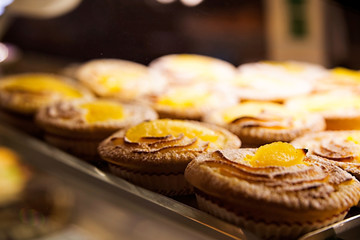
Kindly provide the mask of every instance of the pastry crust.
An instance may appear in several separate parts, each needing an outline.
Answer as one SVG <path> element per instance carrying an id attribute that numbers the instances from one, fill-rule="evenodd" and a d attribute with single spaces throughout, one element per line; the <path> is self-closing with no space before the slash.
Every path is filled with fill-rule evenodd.
<path id="1" fill-rule="evenodd" d="M 88 100 L 66 101 L 58 102 L 40 109 L 36 116 L 36 123 L 48 133 L 65 137 L 85 139 L 103 139 L 107 137 L 111 134 L 120 129 L 128 127 L 144 121 L 157 119 L 157 115 L 155 111 L 145 105 L 134 103 L 123 103 L 116 100 L 107 99 L 101 100 Z M 124 113 L 124 117 L 119 119 L 109 119 L 104 121 L 88 122 L 86 119 L 86 115 L 87 111 L 80 106 L 84 104 L 102 102 L 102 101 L 117 105 L 123 109 Z"/>
<path id="2" fill-rule="evenodd" d="M 128 127 L 147 120 L 152 120 L 157 118 L 156 112 L 145 105 L 124 103 L 114 100 L 80 100 L 74 101 L 58 102 L 40 109 L 36 116 L 36 122 L 45 132 L 45 140 L 54 145 L 79 157 L 90 161 L 99 160 L 96 149 L 99 143 L 107 137 L 118 130 Z M 85 104 L 105 104 L 100 106 L 102 111 L 98 114 L 106 114 L 106 103 L 123 111 L 123 116 L 119 118 L 106 117 L 100 121 L 88 122 L 87 115 L 90 110 L 83 108 Z M 111 109 L 110 112 L 118 109 Z"/>
<path id="3" fill-rule="evenodd" d="M 68 78 L 53 74 L 41 73 L 28 73 L 24 74 L 19 74 L 7 76 L 1 79 L 0 80 L 0 107 L 10 111 L 22 114 L 33 115 L 39 108 L 51 103 L 64 99 L 87 98 L 91 98 L 92 96 L 89 91 L 80 85 Z M 54 87 L 48 87 L 44 90 L 40 89 L 36 90 L 29 90 L 25 87 L 21 86 L 20 82 L 16 87 L 12 87 L 13 83 L 19 80 L 27 85 L 36 84 L 31 82 L 33 78 L 40 78 L 45 84 L 50 81 L 68 88 L 67 91 L 72 92 L 73 96 L 68 96 Z"/>
<path id="4" fill-rule="evenodd" d="M 193 121 L 179 120 L 156 120 L 150 124 L 166 121 L 165 123 L 170 126 L 170 122 L 178 124 L 186 124 L 185 127 L 198 128 L 205 128 L 212 133 L 220 140 L 214 143 L 203 140 L 200 136 L 190 137 L 187 132 L 180 133 L 176 136 L 170 135 L 160 137 L 138 136 L 143 142 L 136 142 L 130 141 L 127 137 L 127 133 L 131 128 L 119 131 L 114 134 L 102 142 L 99 146 L 98 151 L 103 160 L 109 163 L 109 168 L 114 174 L 141 186 L 166 195 L 182 195 L 192 193 L 192 188 L 186 181 L 184 177 L 184 171 L 188 163 L 201 154 L 214 150 L 215 146 L 221 149 L 226 148 L 239 148 L 241 144 L 240 140 L 234 135 L 222 128 L 208 124 Z"/>
<path id="5" fill-rule="evenodd" d="M 360 183 L 348 173 L 316 156 L 308 155 L 304 160 L 305 164 L 299 164 L 288 167 L 277 166 L 257 167 L 252 166 L 245 158 L 254 155 L 256 149 L 240 149 L 236 150 L 224 150 L 200 156 L 189 164 L 185 172 L 186 179 L 201 195 L 217 205 L 238 216 L 257 223 L 297 225 L 308 225 L 314 223 L 312 229 L 325 226 L 319 223 L 331 224 L 327 219 L 339 220 L 337 216 L 344 216 L 351 206 L 355 206 L 360 198 Z"/>
<path id="6" fill-rule="evenodd" d="M 360 179 L 360 144 L 348 139 L 349 137 L 360 136 L 360 131 L 354 131 L 327 131 L 315 133 L 310 133 L 298 138 L 290 143 L 296 147 L 308 149 L 310 153 L 322 157 L 331 163 L 354 175 L 358 179 Z"/>
<path id="7" fill-rule="evenodd" d="M 244 106 L 248 108 L 248 106 L 252 106 L 251 108 L 259 107 L 261 111 L 260 111 L 254 115 L 246 112 L 238 117 L 234 115 L 235 119 L 225 120 L 225 116 L 228 111 L 232 112 L 233 106 L 228 109 L 217 110 L 210 112 L 204 116 L 203 121 L 216 124 L 226 128 L 242 139 L 243 146 L 248 147 L 256 147 L 276 141 L 283 141 L 288 142 L 306 133 L 320 131 L 325 129 L 325 122 L 322 116 L 318 114 L 312 114 L 304 112 L 303 114 L 292 112 L 281 104 L 261 102 L 245 102 L 238 105 L 240 109 Z"/>
<path id="8" fill-rule="evenodd" d="M 158 112 L 160 118 L 185 119 L 192 120 L 196 120 L 200 121 L 206 113 L 215 109 L 219 109 L 236 104 L 238 100 L 235 95 L 230 94 L 223 88 L 216 88 L 206 84 L 190 84 L 192 85 L 180 86 L 174 86 L 159 94 L 152 96 L 149 100 L 150 106 Z"/>
<path id="9" fill-rule="evenodd" d="M 212 57 L 194 54 L 173 54 L 160 57 L 152 61 L 149 65 L 150 70 L 159 76 L 165 79 L 169 86 L 178 85 L 184 85 L 198 83 L 214 84 L 219 83 L 223 84 L 231 81 L 235 75 L 236 69 L 233 65 L 228 62 Z"/>
<path id="10" fill-rule="evenodd" d="M 318 93 L 314 94 L 304 97 L 294 98 L 289 100 L 284 104 L 290 109 L 304 111 L 309 111 L 315 113 L 321 114 L 325 118 L 326 122 L 326 130 L 356 130 L 360 128 L 360 96 L 357 92 L 341 89 L 343 90 L 339 90 L 322 93 Z"/>
<path id="11" fill-rule="evenodd" d="M 75 74 L 77 78 L 81 82 L 94 92 L 97 96 L 104 97 L 111 97 L 126 101 L 131 101 L 147 95 L 156 93 L 163 90 L 165 83 L 162 78 L 156 76 L 150 72 L 148 70 L 147 66 L 135 62 L 118 59 L 97 59 L 84 63 L 77 68 Z"/>
<path id="12" fill-rule="evenodd" d="M 125 137 L 128 128 L 115 133 L 101 143 L 98 149 L 101 156 L 104 160 L 117 165 L 125 167 L 129 169 L 142 171 L 148 173 L 183 173 L 187 164 L 197 156 L 204 153 L 213 150 L 209 147 L 209 143 L 200 139 L 190 139 L 183 134 L 172 138 L 166 141 L 160 139 L 153 142 L 139 144 L 126 142 Z M 202 123 L 196 121 L 184 120 L 168 120 L 171 121 L 178 121 L 185 122 L 194 126 L 205 127 L 213 131 L 224 139 L 224 143 L 218 148 L 239 148 L 241 144 L 240 140 L 236 136 L 224 129 L 210 124 Z M 197 144 L 195 148 L 188 148 L 188 146 L 193 145 Z"/>
<path id="13" fill-rule="evenodd" d="M 293 97 L 307 94 L 311 92 L 313 88 L 313 83 L 327 72 L 320 66 L 293 61 L 281 62 L 262 61 L 264 62 L 259 62 L 243 64 L 238 67 L 238 73 L 232 84 L 239 98 L 243 100 L 255 100 L 281 102 Z"/>

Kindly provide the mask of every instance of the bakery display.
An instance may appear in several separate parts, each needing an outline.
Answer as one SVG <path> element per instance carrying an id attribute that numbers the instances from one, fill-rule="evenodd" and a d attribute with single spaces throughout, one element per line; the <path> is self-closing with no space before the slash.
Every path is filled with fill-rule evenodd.
<path id="1" fill-rule="evenodd" d="M 70 99 L 91 98 L 92 94 L 88 90 L 72 80 L 55 74 L 37 73 L 24 73 L 11 75 L 0 78 L 0 115 L 6 122 L 31 133 L 39 131 L 33 123 L 33 117 L 38 109 L 50 103 L 65 99 Z"/>
<path id="2" fill-rule="evenodd" d="M 318 113 L 322 115 L 326 121 L 326 130 L 355 130 L 360 128 L 360 96 L 358 92 L 346 89 L 340 89 L 335 91 L 316 93 L 307 96 L 296 98 L 291 99 L 286 102 L 286 106 L 291 109 L 296 110 L 303 111 L 305 110 L 314 113 Z"/>
<path id="3" fill-rule="evenodd" d="M 293 239 L 305 233 L 342 220 L 351 207 L 356 205 L 360 199 L 360 183 L 348 173 L 316 156 L 312 155 L 306 155 L 304 149 L 297 149 L 288 143 L 276 142 L 254 149 L 221 150 L 200 156 L 189 164 L 185 171 L 185 176 L 188 182 L 194 186 L 199 208 L 232 223 L 252 231 L 259 236 L 265 239 Z"/>
<path id="4" fill-rule="evenodd" d="M 213 123 L 226 128 L 239 137 L 243 141 L 243 146 L 252 147 L 258 147 L 264 144 L 276 141 L 286 141 L 288 142 L 306 133 L 320 131 L 325 129 L 325 122 L 322 116 L 318 114 L 312 114 L 305 112 L 295 112 L 281 104 L 270 102 L 264 102 L 248 101 L 230 107 L 209 112 L 204 116 L 203 120 L 206 122 Z"/>
<path id="5" fill-rule="evenodd" d="M 137 103 L 122 103 L 116 100 L 104 99 L 93 99 L 91 100 L 60 101 L 40 109 L 36 117 L 36 121 L 40 128 L 44 130 L 45 140 L 54 145 L 60 148 L 84 159 L 97 163 L 98 158 L 97 151 L 97 147 L 100 142 L 116 131 L 139 123 L 144 121 L 157 119 L 157 113 L 148 107 Z"/>
<path id="6" fill-rule="evenodd" d="M 309 150 L 313 154 L 322 157 L 330 162 L 335 165 L 347 171 L 352 174 L 358 179 L 360 179 L 360 131 L 352 130 L 354 131 L 326 131 L 315 133 L 310 133 L 298 138 L 290 143 L 296 147 L 305 148 Z"/>
<path id="7" fill-rule="evenodd" d="M 84 63 L 77 67 L 74 74 L 78 80 L 94 92 L 98 97 L 110 97 L 119 99 L 125 101 L 132 101 L 150 94 L 156 93 L 162 90 L 165 84 L 161 77 L 159 77 L 149 71 L 147 66 L 130 61 L 118 59 L 96 59 Z"/>
<path id="8" fill-rule="evenodd" d="M 224 129 L 213 125 L 187 120 L 180 120 L 160 119 L 141 123 L 137 125 L 121 131 L 117 132 L 101 143 L 98 149 L 101 157 L 109 164 L 110 171 L 119 176 L 141 186 L 166 195 L 184 195 L 192 193 L 192 189 L 185 180 L 183 175 L 187 164 L 197 156 L 201 154 L 219 149 L 230 148 L 239 148 L 241 143 L 237 137 Z"/>

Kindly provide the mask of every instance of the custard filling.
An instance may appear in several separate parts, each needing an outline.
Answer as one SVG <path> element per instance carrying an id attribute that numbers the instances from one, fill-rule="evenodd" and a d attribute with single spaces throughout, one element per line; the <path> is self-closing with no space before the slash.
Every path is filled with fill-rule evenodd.
<path id="1" fill-rule="evenodd" d="M 102 101 L 98 101 L 90 102 L 81 104 L 80 106 L 81 108 L 86 110 L 85 118 L 88 123 L 102 122 L 112 120 L 120 120 L 124 119 L 126 115 L 125 114 L 124 109 L 122 105 L 118 103 L 107 101 Z"/>
<path id="2" fill-rule="evenodd" d="M 266 167 L 271 166 L 288 167 L 300 164 L 305 164 L 304 160 L 306 153 L 303 149 L 297 149 L 288 143 L 280 142 L 276 142 L 268 144 L 259 147 L 253 156 L 247 155 L 245 159 L 254 167 Z"/>
<path id="3" fill-rule="evenodd" d="M 116 70 L 118 71 L 113 71 L 109 73 L 104 74 L 106 73 L 100 75 L 98 78 L 98 83 L 105 87 L 106 88 L 108 92 L 113 93 L 119 92 L 124 90 L 128 88 L 129 85 L 133 84 L 132 81 L 136 80 L 141 78 L 146 74 L 145 71 L 122 71 Z"/>
<path id="4" fill-rule="evenodd" d="M 178 89 L 174 90 L 165 95 L 160 97 L 157 101 L 158 105 L 174 107 L 175 108 L 189 108 L 203 105 L 211 100 L 211 94 L 203 91 L 197 91 L 190 88 L 180 88 Z"/>
<path id="5" fill-rule="evenodd" d="M 4 89 L 8 91 L 19 91 L 37 93 L 57 93 L 61 94 L 65 97 L 72 98 L 79 98 L 83 96 L 83 94 L 75 88 L 64 82 L 55 78 L 50 76 L 34 75 L 25 75 L 23 76 L 19 76 L 4 84 Z"/>
<path id="6" fill-rule="evenodd" d="M 190 139 L 198 139 L 204 142 L 208 142 L 213 144 L 216 146 L 221 146 L 225 141 L 225 137 L 221 135 L 217 132 L 205 127 L 179 120 L 160 119 L 152 121 L 144 122 L 132 127 L 126 132 L 125 137 L 126 141 L 130 142 L 141 143 L 146 143 L 147 139 L 156 138 L 168 138 L 168 136 L 172 136 L 176 137 L 182 135 Z"/>

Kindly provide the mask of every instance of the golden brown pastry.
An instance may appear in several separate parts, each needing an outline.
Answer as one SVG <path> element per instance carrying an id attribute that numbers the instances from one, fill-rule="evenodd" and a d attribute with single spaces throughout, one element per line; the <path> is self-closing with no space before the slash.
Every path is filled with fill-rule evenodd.
<path id="1" fill-rule="evenodd" d="M 346 90 L 339 90 L 312 94 L 308 96 L 291 99 L 286 102 L 286 106 L 291 109 L 296 110 L 303 111 L 305 110 L 314 113 L 319 113 L 325 118 L 326 122 L 326 130 L 355 130 L 360 129 L 360 97 L 359 93 L 345 89 Z"/>
<path id="2" fill-rule="evenodd" d="M 110 169 L 113 173 L 134 183 L 154 191 L 168 195 L 183 195 L 191 193 L 192 189 L 185 180 L 183 175 L 187 164 L 197 156 L 201 154 L 219 149 L 240 147 L 240 140 L 234 135 L 222 128 L 213 125 L 192 121 L 181 120 L 159 119 L 161 120 L 148 121 L 118 132 L 114 134 L 101 143 L 98 149 L 101 157 L 109 164 Z"/>
<path id="3" fill-rule="evenodd" d="M 155 111 L 145 106 L 137 104 L 124 103 L 114 100 L 95 99 L 91 100 L 65 101 L 46 106 L 39 111 L 36 117 L 36 121 L 41 128 L 45 130 L 45 140 L 58 147 L 75 155 L 90 161 L 98 161 L 97 147 L 100 142 L 118 130 L 137 124 L 143 121 L 156 119 L 157 115 Z"/>
<path id="4" fill-rule="evenodd" d="M 187 119 L 192 120 L 200 120 L 209 111 L 226 107 L 236 104 L 238 100 L 235 96 L 203 84 L 191 84 L 193 85 L 179 86 L 172 87 L 161 93 L 151 97 L 149 103 L 157 112 L 160 118 Z"/>
<path id="5" fill-rule="evenodd" d="M 307 94 L 311 92 L 315 81 L 323 76 L 327 73 L 323 67 L 312 64 L 292 61 L 260 61 L 262 62 L 249 63 L 243 64 L 239 66 L 237 75 L 232 84 L 233 88 L 236 92 L 239 98 L 243 100 L 254 100 L 269 101 L 282 102 L 290 98 Z"/>
<path id="6" fill-rule="evenodd" d="M 93 96 L 86 89 L 70 79 L 58 75 L 41 73 L 26 73 L 7 76 L 0 79 L 0 114 L 2 119 L 8 123 L 20 128 L 31 133 L 37 132 L 37 128 L 33 123 L 33 116 L 39 108 L 54 102 L 65 99 L 71 99 L 90 98 Z"/>
<path id="7" fill-rule="evenodd" d="M 165 84 L 161 77 L 156 77 L 148 71 L 148 68 L 144 65 L 130 61 L 115 59 L 96 59 L 87 62 L 77 67 L 75 74 L 77 78 L 81 82 L 94 92 L 98 97 L 110 97 L 119 99 L 125 101 L 130 101 L 135 100 L 144 96 L 158 92 L 162 90 Z"/>
<path id="8" fill-rule="evenodd" d="M 213 84 L 221 83 L 221 85 L 231 81 L 235 75 L 236 69 L 233 65 L 223 60 L 212 57 L 194 54 L 173 54 L 162 56 L 152 61 L 149 65 L 151 71 L 165 79 L 169 86 L 180 85 L 185 85 L 198 83 Z"/>
<path id="9" fill-rule="evenodd" d="M 310 133 L 298 138 L 290 143 L 296 147 L 305 148 L 309 150 L 313 154 L 322 157 L 326 159 L 332 163 L 354 175 L 358 179 L 360 179 L 360 131 L 354 131 L 327 131 L 315 133 Z"/>
<path id="10" fill-rule="evenodd" d="M 218 217 L 245 228 L 266 239 L 293 239 L 305 233 L 341 220 L 352 206 L 356 205 L 360 199 L 360 183 L 348 173 L 337 167 L 327 163 L 320 158 L 312 155 L 306 156 L 302 149 L 296 149 L 288 143 L 278 142 L 262 146 L 258 149 L 245 149 L 217 151 L 207 155 L 203 155 L 191 162 L 186 169 L 185 176 L 188 182 L 194 186 L 199 207 L 204 210 Z"/>
<path id="11" fill-rule="evenodd" d="M 320 131 L 325 129 L 325 120 L 318 114 L 312 114 L 304 112 L 294 112 L 287 108 L 282 104 L 270 102 L 259 102 L 249 101 L 223 109 L 220 109 L 210 112 L 204 116 L 203 121 L 213 123 L 226 128 L 239 137 L 243 143 L 243 147 L 257 147 L 263 144 L 278 141 L 285 141 L 289 142 L 297 137 L 309 132 L 313 132 Z"/>

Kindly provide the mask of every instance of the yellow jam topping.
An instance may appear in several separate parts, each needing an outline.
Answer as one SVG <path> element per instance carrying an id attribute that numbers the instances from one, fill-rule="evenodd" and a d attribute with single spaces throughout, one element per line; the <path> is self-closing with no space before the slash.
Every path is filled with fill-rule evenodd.
<path id="1" fill-rule="evenodd" d="M 100 100 L 98 101 L 97 101 L 81 104 L 80 107 L 87 110 L 85 117 L 86 121 L 89 123 L 101 122 L 111 120 L 119 120 L 124 119 L 125 115 L 124 110 L 121 104 L 113 102 Z"/>
<path id="2" fill-rule="evenodd" d="M 169 135 L 176 136 L 183 134 L 190 139 L 197 138 L 203 141 L 209 142 L 219 146 L 225 141 L 224 137 L 217 132 L 205 127 L 185 121 L 179 120 L 160 119 L 152 121 L 144 122 L 132 127 L 127 131 L 125 136 L 128 141 L 133 142 L 141 142 L 143 137 L 164 137 Z"/>
<path id="3" fill-rule="evenodd" d="M 83 94 L 75 88 L 68 84 L 54 77 L 49 76 L 45 75 L 37 75 L 29 75 L 19 76 L 13 79 L 6 84 L 4 88 L 7 90 L 12 91 L 16 90 L 17 91 L 21 91 L 38 93 L 42 92 L 61 93 L 64 97 L 75 98 L 79 98 L 83 96 Z"/>
<path id="4" fill-rule="evenodd" d="M 331 70 L 331 73 L 337 78 L 345 79 L 349 79 L 355 81 L 359 81 L 360 83 L 360 72 L 340 67 L 339 67 Z"/>
<path id="5" fill-rule="evenodd" d="M 297 73 L 303 71 L 304 69 L 304 67 L 300 64 L 299 64 L 292 62 L 273 61 L 262 61 L 262 63 L 268 64 L 270 65 L 282 67 L 289 72 Z"/>
<path id="6" fill-rule="evenodd" d="M 267 102 L 245 102 L 229 108 L 223 111 L 223 120 L 228 123 L 229 123 L 238 118 L 243 117 L 257 117 L 263 113 L 269 112 L 270 113 L 274 113 L 281 116 L 285 116 L 289 115 L 283 105 L 275 103 Z"/>
<path id="7" fill-rule="evenodd" d="M 296 165 L 301 164 L 307 164 L 303 161 L 306 153 L 301 149 L 297 149 L 288 143 L 280 142 L 276 142 L 268 144 L 259 147 L 254 156 L 249 155 L 245 158 L 252 166 L 257 167 L 278 166 L 283 167 L 287 167 Z"/>
<path id="8" fill-rule="evenodd" d="M 157 101 L 157 104 L 177 108 L 187 108 L 204 105 L 206 103 L 210 100 L 211 95 L 209 94 L 210 93 L 197 91 L 190 88 L 181 88 L 174 90 L 165 95 L 160 97 Z"/>
<path id="9" fill-rule="evenodd" d="M 122 91 L 128 88 L 127 86 L 129 85 L 133 85 L 132 81 L 142 78 L 146 74 L 146 70 L 138 69 L 129 69 L 128 71 L 122 70 L 124 71 L 118 71 L 120 70 L 105 73 L 100 75 L 98 78 L 98 83 L 105 87 L 110 93 L 114 93 Z"/>

